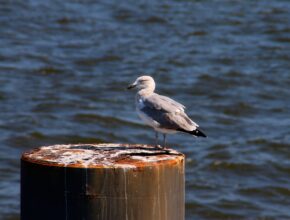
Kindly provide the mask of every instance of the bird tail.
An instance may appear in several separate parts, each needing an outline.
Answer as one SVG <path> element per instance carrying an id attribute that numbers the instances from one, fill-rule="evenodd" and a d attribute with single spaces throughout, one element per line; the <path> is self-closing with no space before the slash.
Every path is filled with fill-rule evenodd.
<path id="1" fill-rule="evenodd" d="M 202 131 L 198 128 L 194 129 L 196 130 L 189 131 L 182 129 L 178 129 L 179 131 L 191 134 L 198 137 L 207 137 L 207 135 Z"/>

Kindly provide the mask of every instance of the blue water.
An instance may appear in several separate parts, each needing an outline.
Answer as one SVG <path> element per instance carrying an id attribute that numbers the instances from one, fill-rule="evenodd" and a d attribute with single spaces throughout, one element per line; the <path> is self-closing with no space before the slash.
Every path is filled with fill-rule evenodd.
<path id="1" fill-rule="evenodd" d="M 170 146 L 186 154 L 186 219 L 290 219 L 290 73 L 290 1 L 276 0 L 235 1 L 231 0 L 153 1 L 81 1 L 37 0 L 23 1 L 0 1 L 0 186 L 0 219 L 9 220 L 19 219 L 19 199 L 20 169 L 19 158 L 22 152 L 37 146 L 61 143 L 93 143 L 106 142 L 129 143 L 154 143 L 154 132 L 139 121 L 134 108 L 134 93 L 126 91 L 125 87 L 143 73 L 153 76 L 157 83 L 157 92 L 171 97 L 186 105 L 188 115 L 201 126 L 208 136 L 205 140 L 181 134 L 170 136 L 168 142 Z"/>

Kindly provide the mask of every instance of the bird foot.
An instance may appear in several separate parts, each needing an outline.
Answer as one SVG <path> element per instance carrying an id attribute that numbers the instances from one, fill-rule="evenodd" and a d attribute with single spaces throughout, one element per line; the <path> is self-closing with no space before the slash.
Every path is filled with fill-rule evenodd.
<path id="1" fill-rule="evenodd" d="M 165 146 L 157 145 L 155 145 L 155 147 L 157 150 L 161 150 L 168 153 L 169 151 L 170 153 L 170 149 Z"/>
<path id="2" fill-rule="evenodd" d="M 158 149 L 162 149 L 164 148 L 160 145 L 155 145 L 155 148 Z"/>

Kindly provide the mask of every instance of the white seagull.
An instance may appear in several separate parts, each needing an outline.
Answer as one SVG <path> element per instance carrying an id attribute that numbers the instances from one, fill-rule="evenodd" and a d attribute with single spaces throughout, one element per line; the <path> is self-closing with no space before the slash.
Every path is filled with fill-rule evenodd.
<path id="1" fill-rule="evenodd" d="M 135 81 L 135 82 L 128 86 L 128 89 L 137 88 L 138 92 L 137 92 L 135 101 L 136 105 L 136 109 L 139 116 L 146 124 L 154 128 L 155 132 L 156 142 L 157 147 L 158 136 L 158 132 L 163 133 L 163 148 L 165 148 L 166 142 L 166 134 L 172 134 L 178 132 L 183 132 L 188 133 L 195 136 L 202 137 L 206 137 L 206 135 L 198 128 L 199 126 L 189 118 L 185 112 L 185 106 L 179 103 L 168 97 L 160 95 L 154 92 L 155 88 L 155 84 L 154 79 L 150 76 L 139 76 Z"/>

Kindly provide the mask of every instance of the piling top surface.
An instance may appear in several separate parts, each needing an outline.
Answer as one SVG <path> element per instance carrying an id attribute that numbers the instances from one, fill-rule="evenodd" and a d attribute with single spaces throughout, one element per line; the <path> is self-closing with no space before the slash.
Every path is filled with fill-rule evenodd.
<path id="1" fill-rule="evenodd" d="M 25 152 L 22 156 L 22 160 L 42 165 L 64 167 L 87 168 L 135 168 L 147 166 L 155 166 L 161 164 L 174 164 L 178 163 L 184 159 L 184 155 L 173 149 L 165 149 L 165 150 L 154 147 L 156 146 L 144 145 L 118 144 L 112 144 L 92 144 L 58 145 L 45 146 L 37 148 L 28 152 Z"/>

